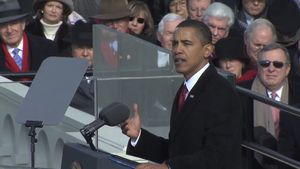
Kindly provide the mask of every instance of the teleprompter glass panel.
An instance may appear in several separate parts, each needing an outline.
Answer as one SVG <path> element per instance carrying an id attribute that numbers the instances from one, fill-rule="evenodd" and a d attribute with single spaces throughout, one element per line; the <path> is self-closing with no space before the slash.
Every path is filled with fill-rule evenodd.
<path id="1" fill-rule="evenodd" d="M 168 131 L 162 128 L 168 128 L 171 110 L 174 97 L 179 86 L 183 82 L 183 77 L 176 73 L 170 51 L 128 34 L 118 32 L 102 25 L 96 25 L 93 29 L 93 34 L 94 40 L 93 44 L 94 52 L 94 75 L 97 80 L 97 102 L 99 110 L 104 107 L 113 102 L 121 102 L 132 108 L 133 103 L 137 103 L 140 109 L 143 127 L 159 135 L 166 136 Z"/>

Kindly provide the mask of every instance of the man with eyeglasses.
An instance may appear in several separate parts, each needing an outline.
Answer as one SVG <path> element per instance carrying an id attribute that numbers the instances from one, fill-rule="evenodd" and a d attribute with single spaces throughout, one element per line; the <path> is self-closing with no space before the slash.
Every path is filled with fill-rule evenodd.
<path id="1" fill-rule="evenodd" d="M 209 27 L 211 32 L 212 32 L 212 43 L 214 44 L 219 40 L 223 38 L 228 37 L 230 29 L 234 22 L 234 14 L 231 8 L 224 4 L 219 2 L 214 2 L 208 7 L 204 13 L 203 20 L 204 23 Z"/>
<path id="2" fill-rule="evenodd" d="M 299 103 L 300 99 L 296 94 L 298 89 L 293 86 L 295 85 L 288 81 L 288 77 L 291 67 L 289 54 L 287 49 L 281 45 L 276 43 L 271 43 L 262 48 L 258 54 L 257 63 L 257 69 L 258 69 L 256 78 L 252 81 L 244 82 L 241 86 L 245 87 L 253 91 L 272 99 L 288 104 L 292 105 L 296 103 Z M 242 96 L 243 104 L 245 112 L 244 117 L 244 124 L 249 125 L 244 127 L 249 129 L 254 127 L 253 131 L 249 130 L 243 132 L 247 132 L 248 136 L 253 134 L 254 138 L 245 138 L 249 139 L 274 150 L 277 150 L 277 143 L 279 136 L 280 132 L 280 120 L 281 114 L 280 109 L 246 97 L 247 96 Z M 263 158 L 260 158 L 259 163 L 265 168 L 270 165 L 276 165 L 272 163 Z"/>

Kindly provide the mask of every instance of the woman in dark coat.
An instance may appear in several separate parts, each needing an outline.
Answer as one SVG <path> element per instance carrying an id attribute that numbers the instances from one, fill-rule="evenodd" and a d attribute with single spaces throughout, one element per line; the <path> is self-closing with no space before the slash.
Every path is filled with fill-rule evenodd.
<path id="1" fill-rule="evenodd" d="M 70 30 L 70 25 L 67 24 L 67 21 L 68 17 L 72 11 L 72 6 L 71 1 L 65 0 L 36 0 L 33 4 L 34 12 L 35 10 L 36 15 L 35 19 L 30 22 L 25 28 L 27 32 L 53 41 L 57 44 L 60 55 L 61 54 L 69 47 L 69 43 L 68 43 L 64 41 L 63 40 Z"/>

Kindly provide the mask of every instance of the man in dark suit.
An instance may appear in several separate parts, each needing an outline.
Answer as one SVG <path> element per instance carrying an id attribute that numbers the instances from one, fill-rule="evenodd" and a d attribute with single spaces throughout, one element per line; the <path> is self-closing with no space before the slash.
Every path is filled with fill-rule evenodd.
<path id="1" fill-rule="evenodd" d="M 241 109 L 237 95 L 232 87 L 223 77 L 219 76 L 215 68 L 209 64 L 209 58 L 213 52 L 212 37 L 210 30 L 204 23 L 194 20 L 186 20 L 178 25 L 174 35 L 173 46 L 172 50 L 176 71 L 184 75 L 185 80 L 178 91 L 173 104 L 170 125 L 169 138 L 166 139 L 156 136 L 141 128 L 140 119 L 137 104 L 133 108 L 134 116 L 122 124 L 122 132 L 131 138 L 128 143 L 127 154 L 138 156 L 161 164 L 148 163 L 137 166 L 137 168 L 158 169 L 183 169 L 187 168 L 208 169 L 241 169 L 240 153 L 241 133 Z"/>
<path id="2" fill-rule="evenodd" d="M 281 45 L 276 43 L 271 43 L 262 48 L 258 55 L 257 65 L 258 67 L 258 72 L 257 77 L 253 80 L 241 83 L 241 86 L 249 89 L 267 97 L 275 99 L 277 101 L 292 105 L 299 103 L 300 100 L 299 85 L 287 79 L 291 68 L 291 61 L 287 49 Z M 281 117 L 286 113 L 282 113 L 276 108 L 254 100 L 247 96 L 241 96 L 244 110 L 243 125 L 244 129 L 243 132 L 244 140 L 253 141 L 266 147 L 277 151 L 277 146 L 278 136 L 283 132 L 281 129 Z M 257 160 L 263 168 L 271 168 L 275 166 L 274 162 L 267 159 L 259 157 Z M 255 169 L 260 167 L 256 166 Z"/>
<path id="3" fill-rule="evenodd" d="M 16 72 L 37 71 L 39 67 L 43 60 L 49 56 L 57 56 L 57 49 L 54 43 L 48 40 L 42 39 L 28 34 L 24 32 L 26 18 L 29 18 L 29 13 L 24 6 L 24 2 L 21 0 L 12 0 L 10 1 L 5 1 L 4 3 L 0 3 L 1 9 L 8 9 L 0 11 L 0 38 L 1 36 L 0 45 L 0 72 Z"/>
<path id="4" fill-rule="evenodd" d="M 300 125 L 300 118 L 290 114 L 286 112 L 282 112 L 281 119 L 280 123 L 281 131 L 279 135 L 278 148 L 278 152 L 290 158 L 300 161 L 300 135 L 299 131 Z M 280 169 L 290 169 L 294 168 L 283 164 L 280 164 Z M 294 107 L 300 108 L 300 104 L 298 104 Z"/>

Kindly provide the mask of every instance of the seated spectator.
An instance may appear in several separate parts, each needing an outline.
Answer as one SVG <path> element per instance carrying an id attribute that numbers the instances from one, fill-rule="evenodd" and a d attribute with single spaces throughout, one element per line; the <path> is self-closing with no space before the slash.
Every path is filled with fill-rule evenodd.
<path id="1" fill-rule="evenodd" d="M 57 56 L 57 49 L 55 45 L 52 41 L 28 34 L 25 30 L 26 20 L 29 16 L 29 11 L 25 11 L 24 4 L 20 2 L 21 0 L 11 0 L 0 3 L 0 9 L 8 9 L 0 12 L 0 45 L 0 72 L 18 72 L 37 71 L 39 68 L 43 60 L 50 56 Z"/>
<path id="2" fill-rule="evenodd" d="M 174 13 L 180 15 L 184 18 L 186 19 L 188 18 L 188 14 L 187 9 L 186 0 L 170 0 L 169 5 L 169 9 L 170 13 Z"/>
<path id="3" fill-rule="evenodd" d="M 287 78 L 291 68 L 289 54 L 286 48 L 279 44 L 275 43 L 270 43 L 272 44 L 267 45 L 259 52 L 257 61 L 258 71 L 256 78 L 254 80 L 245 82 L 240 85 L 253 91 L 265 96 L 273 99 L 287 104 L 292 105 L 299 103 L 300 99 L 297 95 L 299 92 L 299 88 L 296 88 L 294 84 L 290 82 Z M 278 108 L 270 106 L 258 101 L 254 101 L 252 98 L 242 97 L 245 112 L 244 117 L 244 124 L 249 125 L 246 127 L 249 131 L 253 126 L 254 128 L 252 135 L 254 135 L 254 141 L 265 146 L 274 150 L 277 150 L 277 142 L 281 131 L 280 126 L 280 111 Z M 275 165 L 269 163 L 263 159 L 257 158 L 260 164 L 266 169 L 269 165 Z"/>
<path id="4" fill-rule="evenodd" d="M 215 48 L 215 53 L 216 57 L 213 61 L 217 67 L 230 72 L 236 75 L 236 83 L 240 83 L 241 81 L 250 80 L 248 77 L 243 76 L 246 70 L 248 64 L 250 60 L 249 58 L 244 51 L 243 40 L 239 38 L 223 38 L 216 43 Z"/>
<path id="5" fill-rule="evenodd" d="M 234 12 L 235 10 L 236 21 L 233 27 L 236 34 L 234 35 L 241 37 L 248 26 L 256 19 L 261 18 L 265 18 L 268 6 L 269 6 L 270 0 L 237 0 Z"/>
<path id="6" fill-rule="evenodd" d="M 248 72 L 249 74 L 253 74 L 255 76 L 257 69 L 257 62 L 258 54 L 263 47 L 271 43 L 272 43 L 276 42 L 277 38 L 275 29 L 272 23 L 265 19 L 259 18 L 261 19 L 256 19 L 254 22 L 249 25 L 244 33 L 244 41 L 246 48 L 247 55 L 248 55 L 250 59 L 250 63 L 248 68 Z"/>
<path id="7" fill-rule="evenodd" d="M 292 63 L 291 61 L 292 67 L 291 72 L 289 77 L 291 81 L 300 82 L 300 27 L 300 9 L 298 8 L 296 4 L 293 0 L 289 1 L 285 1 L 273 0 L 275 1 L 271 4 L 267 13 L 267 17 L 272 23 L 276 29 L 278 38 L 278 43 L 279 43 L 285 46 L 289 51 L 291 57 Z"/>
<path id="8" fill-rule="evenodd" d="M 68 16 L 71 14 L 72 10 L 72 4 L 70 4 L 68 0 L 36 0 L 33 4 L 34 11 L 36 14 L 36 18 L 29 23 L 28 23 L 26 27 L 26 31 L 34 35 L 42 37 L 53 41 L 57 44 L 59 52 L 59 53 L 63 54 L 65 49 L 70 45 L 63 40 L 67 35 L 70 30 L 70 25 L 67 24 Z"/>
<path id="9" fill-rule="evenodd" d="M 188 15 L 189 19 L 201 21 L 203 20 L 203 16 L 204 12 L 208 7 L 210 4 L 214 2 L 214 0 L 187 0 L 187 7 Z"/>
<path id="10" fill-rule="evenodd" d="M 131 9 L 131 14 L 129 18 L 129 23 L 128 27 L 130 31 L 134 32 L 136 34 L 142 34 L 150 36 L 153 36 L 154 34 L 154 25 L 152 17 L 148 7 L 147 4 L 141 1 L 134 0 L 129 3 L 128 2 L 128 7 L 130 11 Z"/>
<path id="11" fill-rule="evenodd" d="M 92 42 L 93 44 L 92 37 L 92 24 L 90 23 L 85 23 L 81 21 L 77 21 L 73 27 L 73 28 L 71 32 L 65 40 L 71 43 L 72 45 L 72 56 L 76 58 L 83 58 L 87 59 L 89 66 L 90 71 L 93 67 L 93 49 Z M 91 77 L 86 76 L 82 81 L 79 86 L 72 100 L 70 105 L 78 109 L 86 112 L 90 114 L 94 115 L 94 88 L 93 81 L 89 78 Z"/>
<path id="12" fill-rule="evenodd" d="M 148 5 L 148 6 L 151 13 L 152 17 L 154 21 L 154 25 L 157 25 L 158 23 L 165 14 L 169 12 L 167 12 L 168 10 L 168 1 L 170 0 L 138 0 L 144 2 Z M 129 3 L 133 0 L 128 0 L 128 4 Z"/>
<path id="13" fill-rule="evenodd" d="M 228 37 L 230 29 L 234 22 L 234 15 L 232 9 L 226 5 L 222 3 L 218 2 L 213 2 L 205 11 L 203 17 L 203 21 L 210 29 L 212 33 L 212 43 L 214 44 L 219 40 L 223 38 Z"/>
<path id="14" fill-rule="evenodd" d="M 177 14 L 172 13 L 166 14 L 159 23 L 157 33 L 157 38 L 160 43 L 160 45 L 164 48 L 171 50 L 172 49 L 172 45 L 173 35 L 178 24 L 185 20 L 184 19 L 182 16 L 181 16 Z"/>

